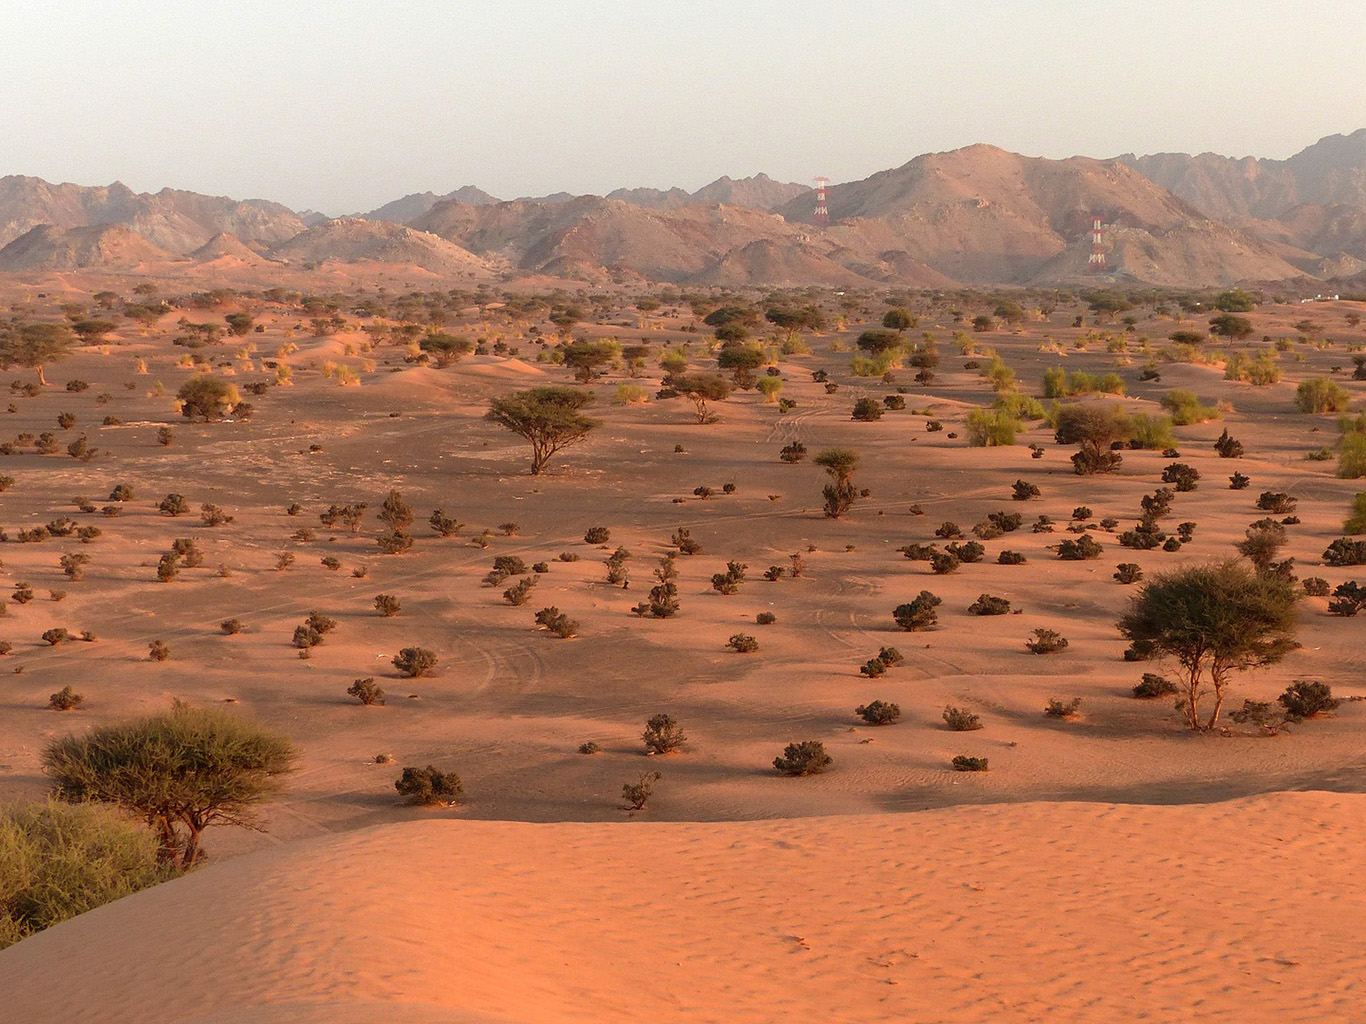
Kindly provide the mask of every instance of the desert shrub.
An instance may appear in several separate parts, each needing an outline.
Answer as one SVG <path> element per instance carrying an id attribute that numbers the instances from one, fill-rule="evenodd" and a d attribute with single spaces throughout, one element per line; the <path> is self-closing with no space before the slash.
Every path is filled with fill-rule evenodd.
<path id="1" fill-rule="evenodd" d="M 774 759 L 773 765 L 780 773 L 790 776 L 804 776 L 823 772 L 834 760 L 826 753 L 822 741 L 809 740 L 787 745 L 782 754 Z"/>
<path id="2" fill-rule="evenodd" d="M 1161 478 L 1164 483 L 1174 484 L 1177 492 L 1190 492 L 1197 489 L 1200 476 L 1199 471 L 1190 465 L 1182 463 L 1172 463 L 1165 467 Z"/>
<path id="3" fill-rule="evenodd" d="M 1032 654 L 1048 654 L 1060 652 L 1068 647 L 1069 641 L 1055 630 L 1044 628 L 1035 628 L 1033 632 L 1033 638 L 1024 642 L 1026 647 Z"/>
<path id="4" fill-rule="evenodd" d="M 1232 712 L 1229 717 L 1236 723 L 1256 726 L 1263 734 L 1272 736 L 1276 735 L 1293 720 L 1284 709 L 1270 702 L 1263 702 L 1245 699 L 1242 707 Z"/>
<path id="5" fill-rule="evenodd" d="M 889 668 L 894 667 L 904 661 L 904 657 L 895 647 L 883 647 L 880 648 L 876 658 Z"/>
<path id="6" fill-rule="evenodd" d="M 1058 557 L 1062 560 L 1088 560 L 1098 558 L 1103 552 L 1103 547 L 1088 535 L 1084 534 L 1074 539 L 1065 539 L 1060 542 L 1058 548 Z"/>
<path id="7" fill-rule="evenodd" d="M 959 558 L 951 553 L 943 553 L 935 552 L 930 559 L 930 565 L 933 572 L 938 575 L 946 575 L 957 571 L 961 564 Z"/>
<path id="8" fill-rule="evenodd" d="M 1250 482 L 1250 478 L 1241 472 L 1236 472 L 1230 476 L 1230 485 L 1229 489 L 1236 490 L 1246 489 Z"/>
<path id="9" fill-rule="evenodd" d="M 678 527 L 671 537 L 671 544 L 678 549 L 679 553 L 691 556 L 701 552 L 701 544 L 692 538 L 688 528 Z"/>
<path id="10" fill-rule="evenodd" d="M 182 494 L 170 493 L 158 504 L 158 508 L 161 513 L 173 517 L 188 513 L 191 507 Z"/>
<path id="11" fill-rule="evenodd" d="M 1003 550 L 998 554 L 997 564 L 1004 565 L 1019 565 L 1026 564 L 1027 560 L 1023 554 L 1018 552 L 1007 550 Z"/>
<path id="12" fill-rule="evenodd" d="M 1292 513 L 1297 509 L 1297 499 L 1292 496 L 1282 492 L 1275 492 L 1267 491 L 1260 494 L 1256 502 L 1256 507 L 1260 510 L 1282 515 Z"/>
<path id="13" fill-rule="evenodd" d="M 763 576 L 766 581 L 775 582 L 782 578 L 786 572 L 786 568 L 779 565 L 772 565 L 763 572 Z"/>
<path id="14" fill-rule="evenodd" d="M 1326 378 L 1308 378 L 1299 384 L 1296 391 L 1295 402 L 1296 409 L 1302 413 L 1342 412 L 1346 410 L 1350 402 L 1350 393 L 1344 388 Z"/>
<path id="15" fill-rule="evenodd" d="M 55 802 L 15 804 L 0 809 L 0 949 L 42 930 L 164 880 L 171 874 L 158 864 L 156 843 L 150 834 L 110 809 L 91 805 L 73 805 Z"/>
<path id="16" fill-rule="evenodd" d="M 1226 427 L 1213 445 L 1220 458 L 1230 459 L 1243 457 L 1244 451 L 1243 444 L 1230 436 Z"/>
<path id="17" fill-rule="evenodd" d="M 1075 717 L 1082 702 L 1082 698 L 1073 698 L 1067 701 L 1057 698 L 1051 698 L 1045 708 L 1045 716 L 1067 719 Z"/>
<path id="18" fill-rule="evenodd" d="M 127 502 L 135 499 L 135 492 L 131 485 L 120 483 L 113 488 L 107 500 L 113 502 Z"/>
<path id="19" fill-rule="evenodd" d="M 1179 691 L 1178 687 L 1166 678 L 1154 673 L 1143 673 L 1141 681 L 1132 688 L 1132 697 L 1139 699 L 1152 699 L 1160 697 L 1176 695 Z"/>
<path id="20" fill-rule="evenodd" d="M 1040 488 L 1036 485 L 1027 482 L 1023 480 L 1017 480 L 1012 486 L 1012 500 L 1023 501 L 1039 497 L 1041 494 Z"/>
<path id="21" fill-rule="evenodd" d="M 952 758 L 951 765 L 953 770 L 963 772 L 988 772 L 989 758 L 959 755 Z"/>
<path id="22" fill-rule="evenodd" d="M 34 599 L 34 590 L 27 582 L 17 582 L 10 598 L 16 603 L 23 605 L 28 603 Z"/>
<path id="23" fill-rule="evenodd" d="M 672 716 L 666 713 L 653 715 L 647 722 L 642 737 L 648 755 L 662 755 L 678 750 L 688 741 L 681 727 Z"/>
<path id="24" fill-rule="evenodd" d="M 1276 700 L 1284 708 L 1288 717 L 1295 721 L 1299 721 L 1313 718 L 1322 713 L 1334 711 L 1341 702 L 1331 696 L 1331 687 L 1325 683 L 1299 680 L 1292 683 Z"/>
<path id="25" fill-rule="evenodd" d="M 1333 541 L 1325 550 L 1321 559 L 1328 565 L 1338 567 L 1352 566 L 1366 564 L 1366 541 L 1353 541 L 1344 537 Z"/>
<path id="26" fill-rule="evenodd" d="M 462 528 L 464 524 L 446 515 L 443 509 L 438 508 L 433 511 L 428 521 L 433 530 L 441 537 L 449 537 L 456 536 Z"/>
<path id="27" fill-rule="evenodd" d="M 601 749 L 600 745 L 593 741 L 588 741 L 581 744 L 577 749 L 578 753 L 584 755 L 591 755 L 599 753 Z"/>
<path id="28" fill-rule="evenodd" d="M 983 594 L 967 608 L 969 614 L 981 616 L 988 616 L 1010 614 L 1011 608 L 1009 600 L 988 594 Z"/>
<path id="29" fill-rule="evenodd" d="M 985 547 L 977 541 L 969 541 L 961 544 L 954 542 L 946 546 L 946 551 L 960 562 L 970 564 L 980 562 L 985 555 Z"/>
<path id="30" fill-rule="evenodd" d="M 503 600 L 511 606 L 518 607 L 524 605 L 529 601 L 532 593 L 538 581 L 535 576 L 528 576 L 503 592 Z"/>
<path id="31" fill-rule="evenodd" d="M 756 624 L 761 625 L 767 625 L 774 624 L 777 620 L 776 614 L 772 612 L 761 612 L 756 615 Z"/>
<path id="32" fill-rule="evenodd" d="M 1172 432 L 1172 419 L 1167 416 L 1153 416 L 1143 413 L 1135 413 L 1131 418 L 1130 447 L 1152 451 L 1162 450 L 1171 447 L 1174 443 Z"/>
<path id="33" fill-rule="evenodd" d="M 1176 389 L 1168 392 L 1160 401 L 1161 406 L 1169 412 L 1173 425 L 1182 426 L 1199 423 L 1218 418 L 1220 414 L 1217 407 L 1203 405 L 1192 391 Z"/>
<path id="34" fill-rule="evenodd" d="M 1333 592 L 1333 596 L 1328 605 L 1328 611 L 1332 614 L 1345 617 L 1354 617 L 1366 603 L 1366 587 L 1353 581 L 1349 581 L 1338 585 Z"/>
<path id="35" fill-rule="evenodd" d="M 935 531 L 935 536 L 944 539 L 957 539 L 963 536 L 962 532 L 956 523 L 949 521 L 945 521 Z"/>
<path id="36" fill-rule="evenodd" d="M 395 783 L 395 788 L 410 804 L 427 806 L 441 804 L 448 806 L 454 805 L 463 793 L 463 785 L 458 775 L 452 772 L 443 772 L 428 764 L 426 768 L 404 767 L 401 776 Z"/>
<path id="37" fill-rule="evenodd" d="M 861 398 L 856 401 L 852 413 L 852 419 L 859 421 L 867 422 L 879 420 L 883 415 L 884 409 L 874 398 Z"/>
<path id="38" fill-rule="evenodd" d="M 75 692 L 72 686 L 66 685 L 60 690 L 51 694 L 49 698 L 49 706 L 53 709 L 59 711 L 66 711 L 74 709 L 83 702 L 83 695 Z"/>
<path id="39" fill-rule="evenodd" d="M 70 639 L 70 633 L 65 627 L 57 627 L 45 630 L 41 636 L 42 640 L 52 646 L 56 646 Z"/>
<path id="40" fill-rule="evenodd" d="M 893 724 L 900 718 L 901 710 L 897 704 L 874 699 L 869 704 L 860 706 L 855 709 L 855 714 L 861 718 L 866 724 L 877 726 Z"/>
<path id="41" fill-rule="evenodd" d="M 245 626 L 241 620 L 236 618 L 231 618 L 220 622 L 220 629 L 224 635 L 235 635 L 244 631 Z"/>
<path id="42" fill-rule="evenodd" d="M 1004 409 L 972 409 L 966 414 L 965 425 L 969 447 L 980 447 L 1010 446 L 1015 444 L 1017 435 L 1022 426 L 1020 420 L 1010 412 Z"/>
<path id="43" fill-rule="evenodd" d="M 170 656 L 170 647 L 161 640 L 152 640 L 148 646 L 150 660 L 161 662 L 168 660 Z"/>
<path id="44" fill-rule="evenodd" d="M 396 596 L 391 594 L 378 594 L 374 600 L 374 606 L 377 612 L 386 617 L 392 617 L 398 615 L 402 607 L 400 599 Z"/>
<path id="45" fill-rule="evenodd" d="M 533 573 L 544 574 L 550 571 L 549 563 L 544 561 L 533 563 L 532 568 Z"/>
<path id="46" fill-rule="evenodd" d="M 1137 563 L 1120 563 L 1117 567 L 1117 571 L 1113 574 L 1113 578 L 1122 584 L 1128 585 L 1139 582 L 1143 577 L 1143 571 Z"/>
<path id="47" fill-rule="evenodd" d="M 754 636 L 738 633 L 731 636 L 727 642 L 727 646 L 739 653 L 751 653 L 758 650 L 759 644 Z"/>
<path id="48" fill-rule="evenodd" d="M 945 706 L 942 716 L 948 728 L 952 731 L 975 731 L 983 727 L 979 716 L 966 710 L 951 706 Z"/>
<path id="49" fill-rule="evenodd" d="M 913 561 L 930 561 L 937 552 L 935 545 L 911 543 L 897 549 L 906 558 Z"/>
<path id="50" fill-rule="evenodd" d="M 907 631 L 918 631 L 932 628 L 937 622 L 937 607 L 942 603 L 942 599 L 927 590 L 922 590 L 919 595 L 907 603 L 901 604 L 894 609 L 893 616 L 898 626 Z"/>
<path id="51" fill-rule="evenodd" d="M 1305 595 L 1312 597 L 1326 597 L 1330 592 L 1330 587 L 1328 581 L 1320 577 L 1308 577 L 1301 581 L 1301 586 Z"/>
<path id="52" fill-rule="evenodd" d="M 357 678 L 347 690 L 347 694 L 354 697 L 362 704 L 368 706 L 381 706 L 385 704 L 385 691 L 375 683 L 373 677 Z"/>
<path id="53" fill-rule="evenodd" d="M 392 660 L 392 665 L 407 677 L 416 678 L 428 675 L 436 666 L 439 659 L 433 651 L 420 647 L 404 647 Z"/>
<path id="54" fill-rule="evenodd" d="M 745 579 L 745 571 L 748 567 L 747 564 L 728 561 L 726 573 L 713 574 L 711 581 L 713 589 L 724 595 L 732 595 L 738 592 L 740 585 Z"/>
<path id="55" fill-rule="evenodd" d="M 622 788 L 622 795 L 630 810 L 644 810 L 653 791 L 653 786 L 664 776 L 658 771 L 649 771 L 641 774 L 637 783 L 625 783 Z"/>
<path id="56" fill-rule="evenodd" d="M 341 564 L 340 560 L 333 556 L 324 556 L 320 559 L 320 563 L 323 567 L 335 572 L 341 568 Z"/>
<path id="57" fill-rule="evenodd" d="M 785 446 L 780 450 L 779 457 L 784 463 L 794 464 L 802 461 L 807 456 L 807 449 L 805 445 L 799 441 L 794 441 Z"/>
<path id="58" fill-rule="evenodd" d="M 1023 526 L 1023 516 L 1019 513 L 999 511 L 988 514 L 987 522 L 1002 532 L 1013 532 Z"/>
<path id="59" fill-rule="evenodd" d="M 610 531 L 607 527 L 596 526 L 588 528 L 584 535 L 584 543 L 592 545 L 600 545 L 608 543 L 610 539 Z"/>
<path id="60" fill-rule="evenodd" d="M 570 618 L 553 605 L 542 609 L 536 613 L 535 620 L 538 626 L 545 629 L 553 635 L 561 639 L 570 639 L 578 634 L 579 622 Z"/>

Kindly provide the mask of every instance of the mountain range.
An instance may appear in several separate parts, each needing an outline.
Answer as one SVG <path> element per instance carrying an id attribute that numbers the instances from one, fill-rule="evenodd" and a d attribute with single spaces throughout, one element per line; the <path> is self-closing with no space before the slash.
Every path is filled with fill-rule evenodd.
<path id="1" fill-rule="evenodd" d="M 622 188 L 601 197 L 564 194 L 503 201 L 476 187 L 404 196 L 361 215 L 331 219 L 263 200 L 237 200 L 175 190 L 137 194 L 120 183 L 91 188 L 21 176 L 0 177 L 0 271 L 63 271 L 88 268 L 133 269 L 227 261 L 264 268 L 366 263 L 418 268 L 442 277 L 550 275 L 573 279 L 741 285 L 1038 285 L 1102 280 L 1175 286 L 1366 280 L 1366 129 L 1323 139 L 1286 160 L 1164 153 L 1107 159 L 1026 157 L 983 144 L 922 156 L 864 179 L 828 187 L 829 224 L 817 224 L 812 188 L 767 177 L 721 178 L 697 190 Z M 1088 273 L 1092 220 L 1103 220 L 1107 273 Z"/>

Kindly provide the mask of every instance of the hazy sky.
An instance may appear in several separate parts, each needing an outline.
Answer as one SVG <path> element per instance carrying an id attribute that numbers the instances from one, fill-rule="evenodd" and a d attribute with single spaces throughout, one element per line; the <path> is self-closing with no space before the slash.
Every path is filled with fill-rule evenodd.
<path id="1" fill-rule="evenodd" d="M 1088 0 L 845 0 L 823 4 L 801 0 L 609 0 L 401 2 L 180 0 L 0 0 L 0 171 L 89 184 L 120 180 L 140 191 L 168 186 L 243 198 L 264 197 L 333 214 L 369 209 L 406 193 L 476 184 L 503 198 L 561 190 L 602 193 L 618 186 L 697 187 L 723 174 L 849 180 L 904 163 L 917 154 L 980 142 L 1049 157 L 1180 150 L 1285 157 L 1328 134 L 1366 127 L 1366 4 L 1358 0 Z"/>

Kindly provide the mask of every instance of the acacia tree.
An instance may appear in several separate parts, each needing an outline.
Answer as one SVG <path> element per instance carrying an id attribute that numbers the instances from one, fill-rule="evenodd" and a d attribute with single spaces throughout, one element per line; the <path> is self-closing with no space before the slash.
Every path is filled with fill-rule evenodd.
<path id="1" fill-rule="evenodd" d="M 593 403 L 594 397 L 588 393 L 568 386 L 544 386 L 516 392 L 492 400 L 486 419 L 499 424 L 529 441 L 532 447 L 531 475 L 539 475 L 551 457 L 561 449 L 583 441 L 601 422 L 582 415 L 580 410 Z"/>
<path id="2" fill-rule="evenodd" d="M 826 485 L 823 489 L 825 516 L 832 518 L 840 518 L 851 508 L 860 495 L 852 480 L 852 474 L 858 467 L 860 456 L 851 450 L 838 448 L 823 451 L 814 458 L 814 463 L 824 468 L 833 479 L 832 483 Z"/>
<path id="3" fill-rule="evenodd" d="M 74 342 L 71 332 L 65 325 L 54 323 L 30 323 L 11 329 L 0 331 L 0 368 L 7 369 L 14 364 L 33 369 L 37 372 L 39 384 L 46 386 L 44 371 L 45 365 L 66 358 Z"/>
<path id="4" fill-rule="evenodd" d="M 1084 403 L 1064 407 L 1059 410 L 1054 440 L 1061 444 L 1080 444 L 1080 449 L 1072 458 L 1075 472 L 1080 475 L 1111 472 L 1122 463 L 1119 453 L 1108 450 L 1112 443 L 1126 436 L 1132 427 L 1124 410 L 1116 405 Z"/>
<path id="5" fill-rule="evenodd" d="M 168 713 L 99 728 L 84 737 L 69 736 L 52 742 L 43 753 L 44 770 L 54 780 L 58 797 L 73 801 L 93 801 L 115 804 L 144 819 L 159 840 L 162 859 L 188 869 L 199 859 L 202 829 L 218 822 L 259 829 L 250 810 L 276 788 L 278 777 L 290 771 L 298 755 L 289 741 L 225 711 L 177 706 Z"/>
<path id="6" fill-rule="evenodd" d="M 1191 730 L 1210 730 L 1217 724 L 1232 672 L 1276 664 L 1295 648 L 1295 596 L 1289 583 L 1272 575 L 1258 574 L 1233 561 L 1185 567 L 1155 576 L 1132 601 L 1130 609 L 1117 623 L 1120 633 L 1138 647 L 1175 660 L 1179 666 L 1179 709 Z M 1201 704 L 1209 683 L 1215 702 L 1207 718 L 1202 718 Z"/>
<path id="7" fill-rule="evenodd" d="M 714 423 L 715 416 L 708 407 L 708 403 L 724 401 L 731 393 L 732 388 L 730 382 L 720 375 L 701 373 L 688 376 L 675 376 L 665 381 L 668 387 L 686 397 L 694 403 L 698 424 Z"/>

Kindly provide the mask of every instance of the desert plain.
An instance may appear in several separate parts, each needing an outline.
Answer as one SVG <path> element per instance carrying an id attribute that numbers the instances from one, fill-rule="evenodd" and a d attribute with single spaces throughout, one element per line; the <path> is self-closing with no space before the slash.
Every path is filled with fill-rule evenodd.
<path id="1" fill-rule="evenodd" d="M 11 366 L 0 399 L 0 440 L 29 436 L 0 459 L 4 616 L 0 618 L 0 798 L 43 798 L 42 749 L 56 737 L 185 703 L 224 707 L 289 737 L 301 756 L 252 829 L 210 827 L 204 867 L 31 937 L 0 954 L 0 975 L 12 1020 L 101 1022 L 775 1020 L 799 1014 L 840 1021 L 1348 1021 L 1363 1018 L 1360 861 L 1366 757 L 1361 619 L 1329 614 L 1325 596 L 1299 601 L 1299 648 L 1270 669 L 1237 674 L 1220 729 L 1192 733 L 1167 698 L 1136 700 L 1132 687 L 1162 664 L 1128 661 L 1116 623 L 1138 588 L 1113 578 L 1119 562 L 1153 574 L 1188 563 L 1234 558 L 1264 491 L 1294 497 L 1284 551 L 1298 577 L 1349 583 L 1361 569 L 1322 565 L 1361 484 L 1335 476 L 1336 416 L 1296 410 L 1298 383 L 1328 378 L 1361 402 L 1351 354 L 1366 345 L 1359 301 L 1262 296 L 1246 338 L 1172 342 L 1174 331 L 1207 332 L 1214 292 L 1143 291 L 1122 316 L 1073 289 L 685 288 L 527 278 L 454 282 L 384 264 L 276 276 L 232 254 L 188 272 L 9 274 L 0 283 L 5 315 L 33 322 L 106 315 L 116 326 L 42 371 Z M 1127 449 L 1116 472 L 1079 476 L 1047 421 L 1025 417 L 1014 444 L 972 446 L 968 417 L 1006 392 L 1039 399 L 1045 370 L 1120 377 L 1123 393 L 1068 397 L 1159 418 L 1171 390 L 1190 391 L 1217 416 L 1172 429 L 1175 454 Z M 665 397 L 661 355 L 680 353 L 691 372 L 718 372 L 710 310 L 748 306 L 784 403 L 739 386 L 702 423 L 686 396 Z M 484 416 L 495 397 L 548 384 L 584 388 L 600 426 L 532 476 L 527 443 Z M 1180 550 L 1130 550 L 1118 542 L 1173 461 L 1198 470 L 1198 488 L 1175 495 L 1166 527 L 1195 523 Z M 1342 704 L 1333 712 L 1275 731 L 1229 718 L 1245 699 L 1271 702 L 1295 680 L 1327 682 Z M 902 358 L 883 375 L 856 376 L 857 339 L 897 307 L 913 315 L 905 346 L 938 352 L 925 380 Z M 944 575 L 902 553 L 954 522 L 965 537 L 995 513 L 1022 515 L 1021 527 L 984 538 L 985 556 Z M 175 402 L 181 385 L 206 372 L 236 385 L 252 405 L 250 417 L 185 418 Z M 411 807 L 394 790 L 402 766 L 458 772 L 465 792 L 453 806 Z M 823 512 L 821 450 L 853 450 L 860 499 L 838 519 Z M 555 354 L 574 340 L 649 348 L 634 367 L 619 357 L 579 382 Z M 393 490 L 414 510 L 409 551 L 382 553 L 375 515 Z M 772 764 L 788 743 L 819 740 L 833 762 L 821 774 L 786 778 Z M 665 619 L 633 613 L 674 551 L 679 610 Z M 688 737 L 678 751 L 647 757 L 641 729 L 657 713 L 673 715 Z M 904 631 L 892 612 L 927 589 L 942 599 L 933 629 Z M 817 306 L 825 322 L 791 336 L 762 317 L 773 306 Z M 1275 383 L 1225 379 L 1229 353 L 1275 360 Z M 178 538 L 193 538 L 203 562 L 159 581 L 158 561 Z M 469 341 L 470 352 L 442 367 L 417 345 L 436 330 Z M 249 315 L 250 330 L 187 346 L 184 321 L 219 323 Z M 18 534 L 66 517 L 99 533 L 18 543 Z M 391 660 L 412 645 L 436 654 L 434 672 L 407 679 Z M 305 651 L 291 637 L 313 611 L 337 623 Z M 623 806 L 622 784 L 661 772 L 644 809 Z M 571 638 L 538 627 L 534 613 L 552 605 L 578 623 Z M 878 699 L 902 709 L 894 725 L 870 726 L 854 711 Z M 1058 544 L 1087 535 L 1104 549 L 1095 559 L 1059 559 Z M 331 505 L 366 504 L 358 529 L 319 520 Z M 1067 648 L 1040 656 L 1024 646 L 1037 629 L 1062 634 Z M 346 689 L 361 677 L 384 688 L 384 704 L 364 707 Z M 500 555 L 545 569 L 484 582 Z M 605 559 L 627 550 L 628 585 L 606 582 Z M 969 614 L 981 594 L 1009 600 L 1009 615 Z M 980 730 L 947 729 L 946 707 L 978 715 Z M 747 567 L 733 594 L 712 586 L 732 561 Z M 879 675 L 860 669 L 889 646 L 902 660 Z M 1221 458 L 1214 444 L 1225 430 L 1244 446 L 1241 458 Z M 448 537 L 427 526 L 434 509 L 464 525 Z M 81 579 L 66 578 L 59 557 L 89 554 Z M 48 704 L 68 684 L 84 698 L 69 712 Z M 537 581 L 524 605 L 503 596 L 520 578 Z M 120 309 L 165 301 L 164 313 L 125 319 Z M 956 756 L 988 759 L 989 771 L 953 771 Z M 860 398 L 884 411 L 870 422 L 850 416 Z M 232 521 L 205 525 L 200 505 L 218 505 Z M 172 493 L 189 505 L 179 516 L 157 508 Z M 987 378 L 993 353 L 1015 384 Z M 377 611 L 378 594 L 399 598 L 397 615 Z M 48 430 L 59 444 L 39 454 L 32 439 Z M 680 527 L 699 550 L 678 554 Z M 65 450 L 84 435 L 90 459 Z M 1040 493 L 1015 501 L 1017 480 Z"/>

